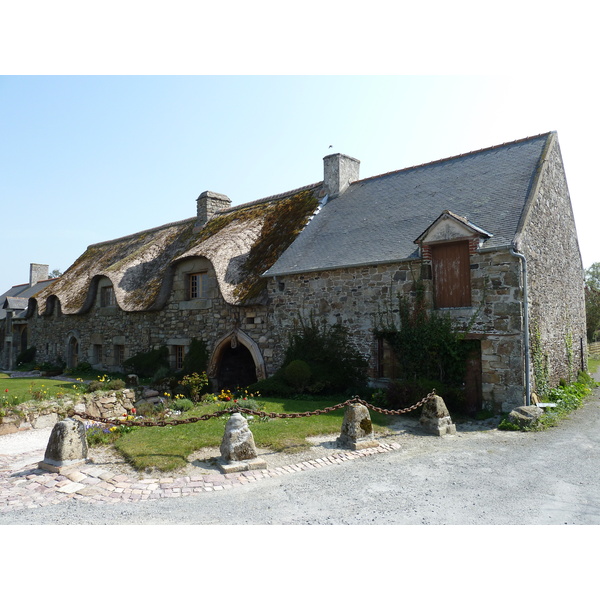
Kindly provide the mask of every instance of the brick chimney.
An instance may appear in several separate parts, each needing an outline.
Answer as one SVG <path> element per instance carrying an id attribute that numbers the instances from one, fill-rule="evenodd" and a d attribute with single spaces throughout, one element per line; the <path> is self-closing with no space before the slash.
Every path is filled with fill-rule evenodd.
<path id="1" fill-rule="evenodd" d="M 350 184 L 359 179 L 359 173 L 360 161 L 349 156 L 337 153 L 324 157 L 324 183 L 328 191 L 329 196 L 335 196 L 345 191 Z"/>
<path id="2" fill-rule="evenodd" d="M 49 266 L 47 265 L 31 263 L 30 266 L 30 272 L 29 283 L 30 287 L 34 286 L 40 281 L 47 280 L 49 272 Z"/>
<path id="3" fill-rule="evenodd" d="M 196 227 L 201 227 L 213 217 L 218 212 L 225 210 L 231 206 L 231 201 L 227 196 L 210 191 L 206 191 L 201 193 L 197 200 L 197 220 Z"/>

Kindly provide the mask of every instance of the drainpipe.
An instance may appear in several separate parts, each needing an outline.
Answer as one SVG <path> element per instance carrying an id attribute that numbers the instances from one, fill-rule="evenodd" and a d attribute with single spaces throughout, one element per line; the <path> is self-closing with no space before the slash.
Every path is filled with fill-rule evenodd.
<path id="1" fill-rule="evenodd" d="M 530 346 L 529 323 L 528 297 L 527 261 L 525 256 L 517 251 L 514 247 L 510 247 L 510 253 L 514 256 L 519 258 L 522 265 L 523 281 L 523 334 L 525 358 L 525 385 L 526 389 L 525 394 L 526 395 L 525 402 L 526 406 L 530 406 L 531 389 L 530 366 Z"/>

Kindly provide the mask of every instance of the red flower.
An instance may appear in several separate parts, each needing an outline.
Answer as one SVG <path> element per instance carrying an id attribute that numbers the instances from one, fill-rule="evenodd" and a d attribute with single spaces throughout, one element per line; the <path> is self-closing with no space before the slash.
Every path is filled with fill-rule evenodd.
<path id="1" fill-rule="evenodd" d="M 132 414 L 136 414 L 136 409 L 135 407 L 131 409 Z"/>
<path id="2" fill-rule="evenodd" d="M 9 391 L 9 390 L 7 387 L 5 390 L 5 393 L 8 393 Z"/>
<path id="3" fill-rule="evenodd" d="M 239 401 L 236 399 L 234 399 L 234 402 L 236 403 Z"/>

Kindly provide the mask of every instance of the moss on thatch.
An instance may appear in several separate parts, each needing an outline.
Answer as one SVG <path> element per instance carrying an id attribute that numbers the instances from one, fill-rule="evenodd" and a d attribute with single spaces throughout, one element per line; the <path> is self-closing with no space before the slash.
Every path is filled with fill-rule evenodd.
<path id="1" fill-rule="evenodd" d="M 64 314 L 76 314 L 84 311 L 92 281 L 99 276 L 107 276 L 113 283 L 118 304 L 125 311 L 141 311 L 158 309 L 168 294 L 171 282 L 167 280 L 177 262 L 190 258 L 204 256 L 210 260 L 217 259 L 215 267 L 220 284 L 230 291 L 221 290 L 226 300 L 237 304 L 250 302 L 258 297 L 267 284 L 261 275 L 270 268 L 303 228 L 318 206 L 318 200 L 310 189 L 287 196 L 282 196 L 231 209 L 216 216 L 198 230 L 195 218 L 173 223 L 118 239 L 90 246 L 56 282 L 36 296 L 40 313 L 45 310 L 46 299 L 51 295 L 57 295 Z M 237 262 L 237 276 L 225 282 L 225 274 L 234 258 Z M 230 257 L 226 252 L 238 253 Z"/>

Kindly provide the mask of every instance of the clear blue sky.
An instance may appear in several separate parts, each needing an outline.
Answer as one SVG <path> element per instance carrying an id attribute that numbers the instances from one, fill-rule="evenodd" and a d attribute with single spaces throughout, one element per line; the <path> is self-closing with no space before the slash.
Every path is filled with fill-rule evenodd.
<path id="1" fill-rule="evenodd" d="M 393 15 L 377 0 L 371 10 L 335 12 L 338 2 L 306 3 L 304 12 L 269 13 L 235 2 L 196 14 L 184 12 L 185 2 L 174 0 L 166 11 L 160 3 L 86 3 L 104 8 L 86 13 L 80 2 L 35 3 L 7 6 L 0 34 L 0 214 L 1 224 L 0 293 L 28 279 L 30 262 L 39 262 L 64 272 L 89 245 L 195 215 L 195 198 L 206 189 L 228 195 L 236 205 L 322 180 L 322 158 L 333 150 L 359 158 L 362 178 L 554 130 L 559 134 L 585 268 L 600 260 L 595 142 L 599 137 L 594 57 L 598 56 L 593 23 L 578 11 L 565 9 L 509 0 L 505 10 L 487 13 L 478 7 L 481 23 L 477 27 L 459 9 L 481 3 L 439 4 L 435 15 L 427 8 L 407 8 Z M 270 2 L 258 2 L 257 7 L 279 6 Z M 518 20 L 508 9 L 518 7 Z"/>
<path id="2" fill-rule="evenodd" d="M 30 262 L 48 263 L 51 269 L 66 270 L 90 244 L 194 216 L 196 197 L 205 189 L 228 195 L 236 205 L 322 180 L 322 158 L 333 151 L 345 153 L 360 159 L 362 178 L 556 129 L 563 154 L 585 268 L 600 259 L 597 237 L 599 212 L 595 158 L 589 151 L 599 135 L 594 96 L 584 83 L 576 81 L 546 97 L 536 87 L 519 78 L 450 76 L 130 76 L 5 76 L 0 79 L 0 189 L 3 249 L 0 282 L 2 291 L 27 280 Z"/>

